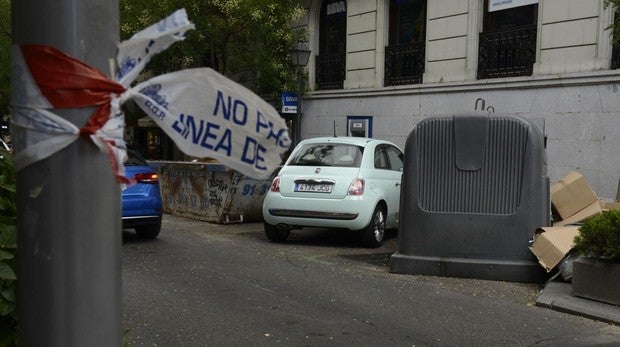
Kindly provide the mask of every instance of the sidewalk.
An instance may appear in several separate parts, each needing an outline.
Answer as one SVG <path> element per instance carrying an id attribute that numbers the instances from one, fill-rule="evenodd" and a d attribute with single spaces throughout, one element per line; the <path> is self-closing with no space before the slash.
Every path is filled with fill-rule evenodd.
<path id="1" fill-rule="evenodd" d="M 571 284 L 558 281 L 552 281 L 547 284 L 536 301 L 536 306 L 544 307 L 563 312 L 601 321 L 613 324 L 620 325 L 620 307 L 605 303 L 573 296 L 571 294 Z"/>

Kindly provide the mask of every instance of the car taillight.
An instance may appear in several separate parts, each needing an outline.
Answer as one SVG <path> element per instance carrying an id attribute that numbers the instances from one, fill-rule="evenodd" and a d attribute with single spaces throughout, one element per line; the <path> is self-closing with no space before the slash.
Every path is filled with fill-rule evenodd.
<path id="1" fill-rule="evenodd" d="M 280 190 L 280 177 L 278 176 L 274 178 L 270 187 L 270 191 L 273 192 L 279 192 Z"/>
<path id="2" fill-rule="evenodd" d="M 158 183 L 158 174 L 154 173 L 139 173 L 134 176 L 134 178 L 137 182 L 142 183 L 154 184 Z"/>
<path id="3" fill-rule="evenodd" d="M 364 191 L 364 187 L 365 183 L 363 179 L 357 178 L 351 184 L 348 191 L 348 195 L 357 196 L 363 195 Z"/>

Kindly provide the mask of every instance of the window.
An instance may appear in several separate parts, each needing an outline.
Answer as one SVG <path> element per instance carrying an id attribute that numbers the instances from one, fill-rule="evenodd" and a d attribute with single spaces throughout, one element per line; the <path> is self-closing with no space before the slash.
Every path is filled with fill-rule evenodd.
<path id="1" fill-rule="evenodd" d="M 375 150 L 375 154 L 374 167 L 377 169 L 389 169 L 389 163 L 386 155 L 384 146 L 377 146 Z"/>
<path id="2" fill-rule="evenodd" d="M 538 4 L 517 7 L 508 9 L 490 12 L 488 10 L 488 1 L 484 1 L 484 16 L 483 31 L 480 35 L 478 78 L 480 79 L 531 75 L 533 71 L 533 65 L 535 61 L 537 18 Z"/>
<path id="3" fill-rule="evenodd" d="M 616 69 L 620 68 L 620 43 L 618 42 L 612 44 L 612 50 L 611 69 Z M 617 7 L 614 13 L 614 23 L 617 23 L 620 18 L 620 11 Z"/>
<path id="4" fill-rule="evenodd" d="M 397 171 L 401 171 L 403 168 L 403 160 L 404 156 L 402 152 L 396 148 L 390 145 L 387 149 L 387 154 L 390 164 L 391 169 Z"/>
<path id="5" fill-rule="evenodd" d="M 374 164 L 375 168 L 388 170 L 399 171 L 403 168 L 403 155 L 401 151 L 396 148 L 390 145 L 378 145 L 375 150 L 375 157 Z"/>
<path id="6" fill-rule="evenodd" d="M 362 148 L 354 145 L 333 143 L 321 143 L 319 144 L 307 144 L 298 151 L 295 157 L 290 160 L 289 165 L 294 166 L 325 166 L 348 167 L 360 167 L 363 152 Z"/>
<path id="7" fill-rule="evenodd" d="M 535 25 L 537 20 L 537 4 L 532 5 L 516 7 L 510 9 L 488 12 L 488 1 L 485 1 L 485 14 L 483 26 L 484 28 L 484 32 L 492 32 L 515 29 Z"/>
<path id="8" fill-rule="evenodd" d="M 316 84 L 318 90 L 335 89 L 342 89 L 345 76 L 346 42 L 346 32 L 347 16 L 346 1 L 342 0 L 325 0 L 321 7 L 319 27 L 319 54 L 316 58 Z"/>
<path id="9" fill-rule="evenodd" d="M 394 85 L 414 84 L 421 83 L 425 64 L 426 16 L 426 0 L 391 0 L 389 6 L 389 36 L 388 40 L 389 44 L 386 48 L 385 57 L 385 86 Z"/>
<path id="10" fill-rule="evenodd" d="M 425 42 L 426 12 L 426 1 L 422 0 L 390 0 L 390 7 L 389 40 L 390 44 L 406 44 L 414 42 Z"/>

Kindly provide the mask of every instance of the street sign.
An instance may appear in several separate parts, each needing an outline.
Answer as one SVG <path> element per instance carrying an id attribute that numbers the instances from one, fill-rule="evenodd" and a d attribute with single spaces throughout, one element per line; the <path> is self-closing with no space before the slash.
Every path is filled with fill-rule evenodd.
<path id="1" fill-rule="evenodd" d="M 297 112 L 297 94 L 293 92 L 282 92 L 281 95 L 282 109 L 281 113 L 292 114 L 296 114 Z"/>

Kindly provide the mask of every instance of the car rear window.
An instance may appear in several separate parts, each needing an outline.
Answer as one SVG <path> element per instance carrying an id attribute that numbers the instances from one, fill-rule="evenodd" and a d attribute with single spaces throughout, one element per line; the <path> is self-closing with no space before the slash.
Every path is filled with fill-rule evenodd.
<path id="1" fill-rule="evenodd" d="M 290 161 L 288 165 L 301 166 L 324 166 L 347 167 L 359 167 L 360 165 L 363 152 L 363 147 L 349 144 L 325 143 L 304 144 Z"/>

